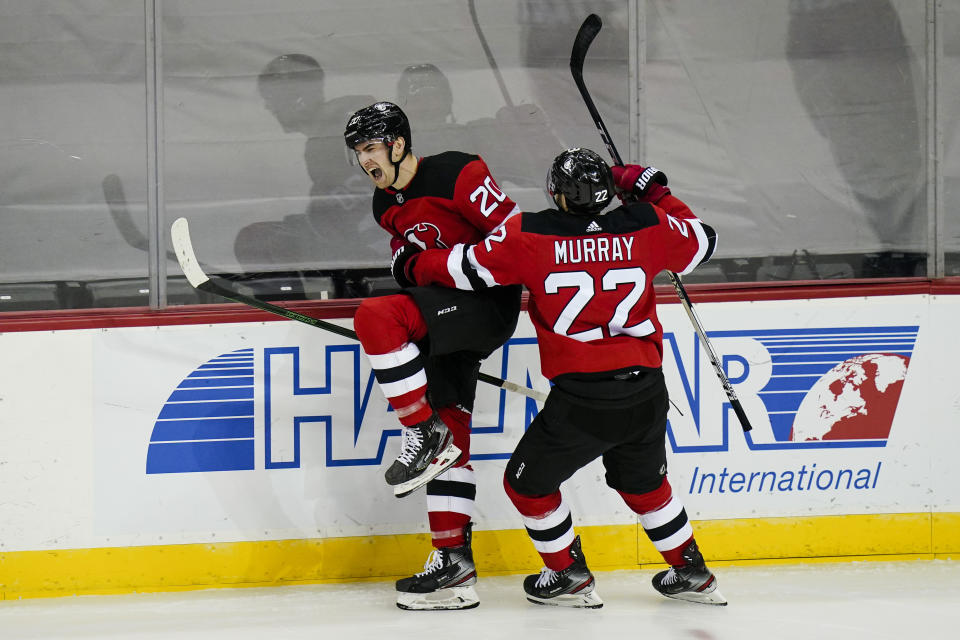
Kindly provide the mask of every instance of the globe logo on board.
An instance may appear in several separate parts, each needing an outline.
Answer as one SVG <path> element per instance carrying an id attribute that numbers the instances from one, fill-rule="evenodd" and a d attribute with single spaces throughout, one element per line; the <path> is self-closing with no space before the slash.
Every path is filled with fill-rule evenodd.
<path id="1" fill-rule="evenodd" d="M 871 353 L 847 359 L 832 368 L 815 382 L 798 409 L 794 421 L 791 440 L 798 442 L 836 440 L 871 440 L 888 439 L 910 359 L 900 354 Z"/>
<path id="2" fill-rule="evenodd" d="M 885 447 L 889 441 L 902 387 L 918 340 L 919 325 L 874 325 L 873 326 L 766 328 L 711 331 L 708 336 L 717 340 L 730 381 L 757 421 L 764 428 L 743 433 L 750 450 L 824 449 Z M 682 443 L 678 438 L 671 441 L 675 452 L 727 451 L 727 431 L 705 431 L 710 440 L 704 440 L 704 430 L 692 431 L 678 419 Z M 696 369 L 685 364 L 675 335 L 664 332 L 664 344 L 674 356 L 674 363 L 688 381 Z M 732 411 L 724 415 L 725 427 L 734 419 Z M 674 437 L 672 421 L 668 420 L 668 434 Z M 699 399 L 687 390 L 687 395 L 695 401 Z"/>

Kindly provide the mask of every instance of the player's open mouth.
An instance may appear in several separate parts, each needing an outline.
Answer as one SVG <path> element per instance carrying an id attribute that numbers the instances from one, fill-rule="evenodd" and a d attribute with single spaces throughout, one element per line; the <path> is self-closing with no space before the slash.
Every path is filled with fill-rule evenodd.
<path id="1" fill-rule="evenodd" d="M 368 171 L 369 175 L 375 180 L 373 181 L 379 182 L 383 175 L 383 173 L 381 169 L 374 167 Z"/>

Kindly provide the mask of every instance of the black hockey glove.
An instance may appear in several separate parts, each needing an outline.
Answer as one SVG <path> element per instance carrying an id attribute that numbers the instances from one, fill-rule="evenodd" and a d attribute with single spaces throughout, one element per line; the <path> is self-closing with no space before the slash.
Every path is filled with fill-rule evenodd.
<path id="1" fill-rule="evenodd" d="M 423 250 L 419 247 L 411 242 L 400 247 L 393 255 L 391 263 L 391 271 L 393 276 L 399 285 L 404 288 L 418 286 L 411 274 L 410 269 L 413 265 L 413 258 Z"/>

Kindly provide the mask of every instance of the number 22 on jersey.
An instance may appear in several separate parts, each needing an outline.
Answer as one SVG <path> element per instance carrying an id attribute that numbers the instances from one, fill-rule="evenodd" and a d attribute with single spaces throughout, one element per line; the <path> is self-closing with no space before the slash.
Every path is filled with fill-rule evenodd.
<path id="1" fill-rule="evenodd" d="M 575 288 L 576 291 L 559 315 L 552 328 L 555 333 L 583 342 L 599 340 L 605 338 L 602 327 L 596 326 L 590 329 L 574 333 L 569 333 L 575 321 L 589 305 L 601 304 L 596 296 L 596 284 L 594 276 L 587 271 L 551 272 L 545 279 L 544 286 L 545 294 L 556 294 L 563 288 Z M 634 285 L 627 289 L 626 295 L 618 302 L 607 324 L 609 336 L 624 335 L 642 337 L 654 333 L 656 329 L 652 321 L 648 318 L 630 326 L 626 326 L 631 312 L 641 299 L 646 289 L 647 276 L 641 267 L 608 269 L 600 278 L 600 291 L 615 291 L 622 285 Z"/>

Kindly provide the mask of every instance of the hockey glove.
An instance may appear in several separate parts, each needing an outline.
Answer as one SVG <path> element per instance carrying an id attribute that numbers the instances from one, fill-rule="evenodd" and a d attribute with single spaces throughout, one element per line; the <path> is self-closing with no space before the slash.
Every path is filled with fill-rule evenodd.
<path id="1" fill-rule="evenodd" d="M 645 167 L 638 165 L 613 165 L 611 169 L 616 187 L 620 192 L 633 195 L 642 201 L 655 204 L 666 195 L 671 193 L 667 185 L 668 181 L 664 173 L 653 167 Z"/>
<path id="2" fill-rule="evenodd" d="M 391 263 L 391 271 L 393 276 L 399 285 L 404 288 L 418 285 L 413 278 L 410 270 L 413 265 L 414 259 L 422 250 L 419 246 L 409 243 L 400 247 L 393 255 Z"/>

